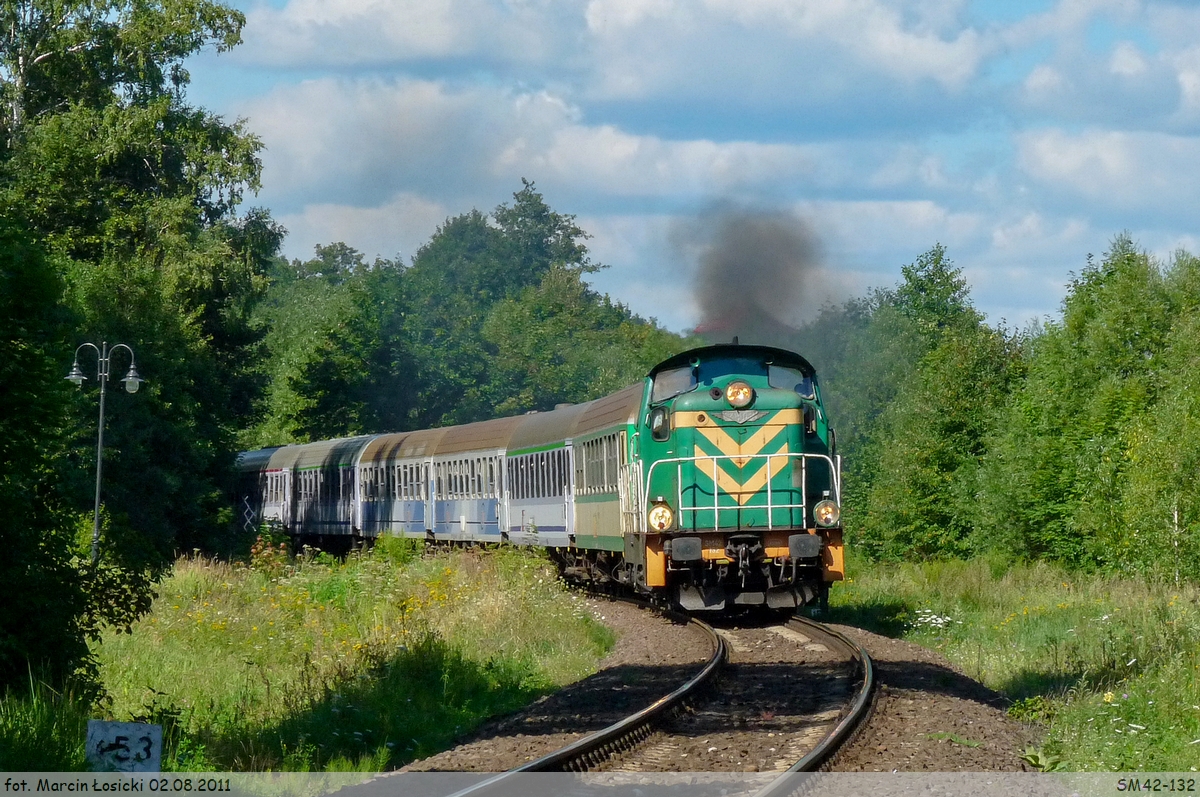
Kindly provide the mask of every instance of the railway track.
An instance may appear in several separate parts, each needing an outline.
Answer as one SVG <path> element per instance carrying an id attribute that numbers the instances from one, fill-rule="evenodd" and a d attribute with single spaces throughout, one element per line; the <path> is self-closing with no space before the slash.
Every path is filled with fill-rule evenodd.
<path id="1" fill-rule="evenodd" d="M 699 673 L 665 697 L 614 724 L 543 757 L 457 792 L 454 797 L 477 797 L 509 791 L 519 774 L 552 772 L 603 773 L 637 772 L 758 771 L 779 772 L 779 777 L 757 792 L 758 797 L 781 797 L 794 789 L 791 773 L 818 771 L 853 735 L 870 713 L 875 678 L 870 658 L 860 646 L 834 629 L 796 616 L 783 625 L 718 630 L 693 618 L 688 621 L 703 629 L 712 641 L 713 655 Z"/>

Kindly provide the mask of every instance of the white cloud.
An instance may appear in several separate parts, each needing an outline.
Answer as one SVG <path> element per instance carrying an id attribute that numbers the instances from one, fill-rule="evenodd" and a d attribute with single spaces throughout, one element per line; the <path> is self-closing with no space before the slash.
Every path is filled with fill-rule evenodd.
<path id="1" fill-rule="evenodd" d="M 999 29 L 998 38 L 1007 47 L 1026 47 L 1032 42 L 1044 39 L 1070 41 L 1084 34 L 1088 25 L 1096 18 L 1106 16 L 1125 23 L 1136 19 L 1143 11 L 1143 0 L 1061 0 L 1043 13 L 1028 15 Z"/>
<path id="2" fill-rule="evenodd" d="M 926 188 L 944 189 L 950 186 L 951 181 L 945 172 L 945 165 L 942 158 L 934 154 L 930 154 L 926 148 L 902 144 L 895 153 L 865 178 L 868 185 L 878 188 L 889 188 L 903 186 L 920 186 Z"/>
<path id="3" fill-rule="evenodd" d="M 958 22 L 957 5 L 875 0 L 824 0 L 820 2 L 721 0 L 405 0 L 292 0 L 279 9 L 262 3 L 249 11 L 244 45 L 232 56 L 243 63 L 276 66 L 380 67 L 420 63 L 454 63 L 499 74 L 516 74 L 540 84 L 565 83 L 585 96 L 635 98 L 693 92 L 695 77 L 709 75 L 708 88 L 720 94 L 830 94 L 851 85 L 931 82 L 953 92 L 964 88 L 992 47 L 985 35 Z M 841 64 L 836 75 L 827 70 L 833 60 Z"/>
<path id="4" fill-rule="evenodd" d="M 353 65 L 410 62 L 422 59 L 491 57 L 514 62 L 535 62 L 561 54 L 562 37 L 547 29 L 565 17 L 563 4 L 546 0 L 337 0 L 290 0 L 282 9 L 260 4 L 247 13 L 246 46 L 238 56 L 258 63 L 280 65 L 316 64 Z"/>
<path id="5" fill-rule="evenodd" d="M 424 188 L 439 191 L 443 196 L 486 195 L 493 189 L 486 178 L 504 162 L 508 152 L 528 146 L 537 152 L 550 144 L 552 132 L 572 123 L 577 112 L 560 100 L 543 92 L 519 94 L 486 86 L 449 90 L 440 82 L 413 80 L 341 80 L 326 78 L 278 88 L 241 109 L 266 144 L 264 159 L 265 181 L 272 195 L 287 195 L 307 202 L 336 200 L 352 204 L 374 204 L 400 191 Z M 521 163 L 511 164 L 519 177 Z"/>
<path id="6" fill-rule="evenodd" d="M 486 87 L 455 89 L 431 81 L 346 81 L 327 78 L 278 89 L 243 109 L 266 144 L 265 179 L 271 193 L 302 198 L 304 202 L 337 200 L 349 204 L 375 203 L 401 190 L 419 189 L 443 197 L 478 198 L 526 177 L 548 185 L 566 185 L 572 192 L 611 196 L 694 196 L 719 195 L 820 179 L 835 170 L 818 166 L 831 160 L 829 148 L 805 145 L 670 139 L 628 133 L 612 125 L 584 126 L 575 107 L 545 92 L 521 93 Z"/>
<path id="7" fill-rule="evenodd" d="M 1014 320 L 1054 311 L 1070 270 L 1121 228 L 1147 229 L 1149 247 L 1190 240 L 1192 189 L 1200 177 L 1200 141 L 1189 136 L 1200 121 L 1200 10 L 1153 0 L 1056 0 L 1047 11 L 1008 22 L 988 21 L 986 4 L 914 0 L 291 0 L 276 9 L 261 3 L 250 12 L 246 46 L 233 53 L 238 67 L 277 85 L 235 109 L 266 142 L 263 199 L 292 231 L 288 253 L 306 257 L 313 243 L 342 240 L 369 253 L 410 255 L 447 215 L 494 207 L 529 177 L 559 211 L 579 213 L 597 258 L 614 266 L 595 278 L 596 287 L 679 330 L 696 322 L 685 271 L 666 242 L 672 220 L 717 199 L 793 208 L 813 222 L 825 240 L 830 266 L 848 290 L 895 283 L 901 266 L 941 241 L 972 281 L 979 305 Z"/>
<path id="8" fill-rule="evenodd" d="M 1109 69 L 1112 74 L 1129 77 L 1143 74 L 1147 69 L 1147 64 L 1137 47 L 1129 42 L 1121 42 L 1115 47 L 1110 61 Z"/>
<path id="9" fill-rule="evenodd" d="M 746 26 L 765 31 L 783 29 L 797 42 L 824 40 L 835 42 L 852 58 L 875 68 L 878 72 L 911 81 L 927 77 L 951 88 L 961 87 L 975 72 L 984 53 L 980 34 L 972 29 L 936 30 L 926 23 L 933 19 L 920 5 L 904 10 L 903 4 L 879 2 L 875 0 L 827 0 L 797 3 L 790 0 L 763 0 L 754 4 L 736 0 L 708 0 L 707 7 L 722 14 L 721 21 L 732 19 Z M 920 16 L 914 25 L 906 21 L 903 10 L 914 12 Z M 936 20 L 945 25 L 946 17 Z"/>
<path id="10" fill-rule="evenodd" d="M 1025 90 L 1038 99 L 1053 97 L 1067 88 L 1067 81 L 1059 70 L 1046 64 L 1040 64 L 1031 71 L 1024 82 Z"/>
<path id="11" fill-rule="evenodd" d="M 405 262 L 430 238 L 436 229 L 452 213 L 439 203 L 410 193 L 400 193 L 383 205 L 367 208 L 333 204 L 309 204 L 300 213 L 280 215 L 279 220 L 290 232 L 286 244 L 286 255 L 302 259 L 310 256 L 314 245 L 342 241 L 364 253 L 369 261 L 377 257 L 390 258 L 400 254 Z"/>
<path id="12" fill-rule="evenodd" d="M 1017 136 L 1020 166 L 1033 177 L 1058 191 L 1069 192 L 1106 206 L 1144 212 L 1151 210 L 1190 213 L 1200 172 L 1200 139 L 1152 132 L 1121 132 L 1095 129 L 1077 133 L 1049 129 L 1022 133 Z"/>
<path id="13" fill-rule="evenodd" d="M 797 211 L 810 221 L 832 251 L 841 250 L 855 253 L 856 267 L 890 272 L 898 270 L 900 262 L 889 262 L 887 252 L 901 252 L 912 253 L 907 262 L 939 242 L 951 247 L 962 245 L 976 237 L 986 218 L 978 212 L 956 211 L 942 204 L 929 200 L 867 200 L 851 201 L 827 200 L 796 203 Z"/>
<path id="14" fill-rule="evenodd" d="M 543 151 L 528 150 L 520 160 L 525 168 L 563 180 L 577 181 L 585 187 L 613 195 L 689 195 L 726 194 L 750 186 L 760 187 L 781 180 L 802 178 L 812 174 L 816 166 L 816 148 L 795 145 L 734 142 L 719 143 L 708 140 L 665 140 L 655 136 L 628 134 L 610 125 L 595 127 L 572 125 L 556 131 L 548 148 Z"/>

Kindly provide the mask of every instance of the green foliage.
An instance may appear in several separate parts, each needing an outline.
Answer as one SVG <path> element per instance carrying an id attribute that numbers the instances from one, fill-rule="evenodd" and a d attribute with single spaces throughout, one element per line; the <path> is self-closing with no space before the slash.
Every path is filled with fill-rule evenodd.
<path id="1" fill-rule="evenodd" d="M 204 0 L 8 0 L 0 5 L 0 96 L 5 104 L 3 120 L 10 141 L 26 121 L 59 112 L 68 105 L 102 106 L 123 99 L 139 104 L 161 96 L 180 95 L 190 77 L 182 64 L 187 57 L 211 44 L 220 52 L 238 44 L 245 16 L 221 3 Z"/>
<path id="2" fill-rule="evenodd" d="M 483 337 L 496 348 L 489 388 L 498 415 L 509 415 L 532 410 L 552 410 L 557 403 L 578 403 L 603 396 L 639 380 L 651 366 L 674 353 L 680 347 L 680 338 L 636 317 L 623 306 L 593 292 L 583 283 L 581 270 L 552 265 L 538 285 L 525 288 L 520 295 L 497 303 L 483 326 Z"/>
<path id="3" fill-rule="evenodd" d="M 386 534 L 376 538 L 372 550 L 372 556 L 385 561 L 396 567 L 403 567 L 420 557 L 424 550 L 425 545 L 424 541 Z"/>
<path id="4" fill-rule="evenodd" d="M 971 550 L 977 510 L 977 470 L 986 450 L 986 439 L 998 408 L 1004 404 L 1019 368 L 1012 342 L 1001 334 L 979 325 L 945 334 L 935 348 L 918 362 L 914 372 L 882 415 L 876 445 L 878 472 L 869 489 L 857 539 L 867 553 L 892 559 L 963 556 Z"/>
<path id="5" fill-rule="evenodd" d="M 86 599 L 71 561 L 73 542 L 71 515 L 56 487 L 55 468 L 67 447 L 62 423 L 70 399 L 59 367 L 69 318 L 59 304 L 62 285 L 55 265 L 21 232 L 6 222 L 0 223 L 0 347 L 4 352 L 0 366 L 0 459 L 4 464 L 0 477 L 0 581 L 4 584 L 5 598 L 0 604 L 0 689 L 26 678 L 31 668 L 45 671 L 56 680 L 69 673 L 86 654 L 82 616 Z"/>
<path id="6" fill-rule="evenodd" d="M 1054 704 L 1041 694 L 1014 700 L 1006 711 L 1007 715 L 1019 721 L 1029 723 L 1044 724 L 1052 720 L 1056 712 Z"/>
<path id="7" fill-rule="evenodd" d="M 848 570 L 853 577 L 831 593 L 832 619 L 887 631 L 941 652 L 960 670 L 1013 700 L 1009 716 L 1046 726 L 1039 761 L 1078 771 L 1185 771 L 1196 764 L 1194 739 L 1200 738 L 1200 593 L 1195 585 L 1175 586 L 1107 574 L 1087 574 L 1044 563 L 997 565 L 999 557 L 920 563 L 865 563 L 852 556 Z M 917 623 L 871 625 L 874 617 L 893 618 L 902 614 L 919 619 Z"/>
<path id="8" fill-rule="evenodd" d="M 89 701 L 71 693 L 60 693 L 42 681 L 26 682 L 28 686 L 24 690 L 9 689 L 0 694 L 0 771 L 64 772 L 86 770 L 85 744 Z"/>
<path id="9" fill-rule="evenodd" d="M 12 562 L 29 564 L 11 580 L 14 597 L 5 603 L 0 645 L 0 677 L 44 663 L 53 681 L 86 661 L 82 637 L 109 623 L 125 628 L 149 605 L 151 581 L 182 547 L 222 547 L 235 432 L 252 410 L 262 384 L 257 361 L 260 334 L 250 323 L 252 308 L 266 286 L 265 269 L 284 232 L 261 210 L 233 216 L 245 190 L 259 187 L 258 141 L 241 127 L 186 104 L 184 60 L 208 45 L 222 51 L 238 43 L 244 17 L 228 6 L 208 0 L 106 0 L 99 2 L 25 1 L 0 3 L 0 216 L 29 232 L 23 263 L 6 266 L 0 325 L 18 324 L 9 347 L 31 393 L 6 389 L 3 423 L 13 425 L 14 469 L 4 477 L 10 486 L 21 485 L 24 506 L 4 506 Z M 76 522 L 92 507 L 96 430 L 96 373 L 85 349 L 80 364 L 90 381 L 84 391 L 67 393 L 63 379 L 73 347 L 84 340 L 128 343 L 136 352 L 145 387 L 135 398 L 114 390 L 107 405 L 102 560 L 97 568 L 73 560 Z M 121 352 L 111 365 L 116 378 L 128 364 Z M 43 319 L 38 328 L 23 321 L 27 308 Z M 45 638 L 36 644 L 16 641 L 36 633 Z"/>
<path id="10" fill-rule="evenodd" d="M 493 213 L 494 225 L 478 210 L 447 221 L 416 255 L 405 277 L 408 308 L 403 327 L 417 370 L 411 429 L 493 418 L 496 398 L 488 390 L 492 374 L 492 352 L 484 337 L 483 326 L 496 303 L 517 297 L 523 289 L 537 285 L 553 267 L 586 272 L 596 268 L 587 257 L 586 233 L 574 224 L 574 217 L 551 211 L 533 185 L 526 181 L 511 205 L 500 205 Z"/>
<path id="11" fill-rule="evenodd" d="M 243 434 L 239 442 L 246 448 L 335 437 L 348 432 L 361 413 L 361 404 L 347 401 L 342 389 L 344 427 L 331 429 L 321 421 L 321 409 L 333 402 L 329 384 L 320 384 L 320 377 L 338 384 L 331 371 L 343 370 L 341 384 L 354 379 L 355 370 L 342 359 L 329 356 L 338 348 L 339 338 L 364 304 L 359 286 L 353 280 L 354 268 L 361 267 L 361 255 L 343 244 L 334 244 L 327 247 L 317 246 L 314 258 L 307 262 L 275 263 L 272 272 L 272 285 L 254 315 L 256 324 L 265 329 L 266 367 L 268 386 L 263 397 L 264 417 L 257 427 Z"/>
<path id="12" fill-rule="evenodd" d="M 417 253 L 410 267 L 386 259 L 367 265 L 359 252 L 343 243 L 317 247 L 313 260 L 276 265 L 273 284 L 257 316 L 267 331 L 269 384 L 264 421 L 241 439 L 249 447 L 461 423 L 592 399 L 637 381 L 653 363 L 682 348 L 684 341 L 589 289 L 582 278 L 599 267 L 589 260 L 582 231 L 571 216 L 553 212 L 527 180 L 510 205 L 502 203 L 489 217 L 475 210 L 447 220 Z"/>
<path id="13" fill-rule="evenodd" d="M 902 267 L 903 280 L 892 296 L 890 303 L 906 317 L 916 322 L 923 332 L 936 335 L 947 330 L 969 328 L 982 321 L 982 317 L 972 306 L 969 299 L 969 290 L 959 268 L 954 267 L 941 244 L 937 244 L 913 263 Z"/>
<path id="14" fill-rule="evenodd" d="M 1181 577 L 1194 581 L 1200 578 L 1200 440 L 1200 316 L 1196 315 L 1200 299 L 1200 260 L 1180 252 L 1167 271 L 1167 284 L 1177 316 L 1157 361 L 1158 399 L 1153 410 L 1137 416 L 1128 435 L 1128 477 L 1122 491 L 1122 519 L 1136 557 L 1143 567 L 1152 568 L 1178 582 Z"/>
<path id="15" fill-rule="evenodd" d="M 112 396 L 107 422 L 104 500 L 110 517 L 104 540 L 105 556 L 130 572 L 165 567 L 178 548 L 218 545 L 236 431 L 252 408 L 261 383 L 255 362 L 259 335 L 250 325 L 251 308 L 266 286 L 264 268 L 283 234 L 261 210 L 238 219 L 231 215 L 245 188 L 258 188 L 258 142 L 240 127 L 184 104 L 182 60 L 207 43 L 226 48 L 237 42 L 243 17 L 237 11 L 205 0 L 163 0 L 145 3 L 21 3 L 6 10 L 19 20 L 0 56 L 9 69 L 10 124 L 15 132 L 0 171 L 0 208 L 6 216 L 23 219 L 51 250 L 65 258 L 66 304 L 78 318 L 72 341 L 109 339 L 132 345 L 147 383 L 138 397 Z M 90 502 L 89 476 L 94 468 L 95 398 L 86 391 L 74 401 L 73 445 L 61 471 L 66 490 L 80 509 Z M 100 82 L 80 89 L 59 68 L 68 63 Z M 46 57 L 28 70 L 23 89 L 15 59 L 36 52 Z M 119 354 L 113 368 L 125 367 Z"/>
<path id="16" fill-rule="evenodd" d="M 851 543 L 870 556 L 897 558 L 961 555 L 972 549 L 976 510 L 977 473 L 994 417 L 1021 371 L 1019 348 L 1006 333 L 988 328 L 971 305 L 965 281 L 939 244 L 902 270 L 905 279 L 896 289 L 875 291 L 869 297 L 827 309 L 801 333 L 800 346 L 811 346 L 846 467 L 845 515 Z"/>
<path id="17" fill-rule="evenodd" d="M 827 310 L 801 334 L 811 347 L 846 464 L 845 515 L 850 542 L 869 556 L 893 559 L 964 556 L 990 549 L 1003 556 L 1188 579 L 1200 578 L 1200 459 L 1200 435 L 1196 352 L 1200 346 L 1200 261 L 1181 251 L 1164 267 L 1121 235 L 1099 264 L 1091 262 L 1070 285 L 1061 320 L 1032 327 L 1019 336 L 987 327 L 971 305 L 965 283 L 939 245 L 905 268 L 901 285 Z"/>
<path id="18" fill-rule="evenodd" d="M 1037 770 L 1044 772 L 1058 772 L 1067 770 L 1065 763 L 1057 756 L 1047 753 L 1044 749 L 1028 747 L 1021 756 L 1021 759 Z"/>
<path id="19" fill-rule="evenodd" d="M 1131 568 L 1150 566 L 1154 555 L 1126 523 L 1125 497 L 1134 484 L 1143 482 L 1131 460 L 1131 451 L 1158 415 L 1158 400 L 1164 378 L 1171 371 L 1168 346 L 1179 307 L 1158 264 L 1122 236 L 1099 265 L 1089 265 L 1070 287 L 1061 323 L 1050 323 L 1029 341 L 1028 376 L 997 424 L 981 495 L 981 531 L 998 547 L 1029 558 L 1047 558 L 1077 566 Z M 1159 526 L 1164 519 L 1160 504 Z"/>

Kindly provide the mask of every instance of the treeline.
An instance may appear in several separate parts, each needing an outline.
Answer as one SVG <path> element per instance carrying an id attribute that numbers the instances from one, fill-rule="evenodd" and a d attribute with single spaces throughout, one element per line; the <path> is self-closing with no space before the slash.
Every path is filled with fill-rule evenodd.
<path id="1" fill-rule="evenodd" d="M 127 626 L 148 608 L 154 583 L 182 551 L 229 553 L 249 543 L 238 536 L 232 501 L 235 456 L 245 447 L 469 421 L 592 398 L 638 377 L 649 364 L 682 346 L 682 340 L 588 289 L 581 278 L 595 268 L 573 217 L 553 212 L 530 183 L 489 215 L 474 211 L 448 220 L 410 262 L 365 259 L 345 244 L 322 246 L 308 262 L 289 262 L 278 255 L 286 232 L 262 209 L 239 210 L 244 194 L 260 187 L 260 142 L 244 128 L 188 103 L 186 58 L 204 48 L 227 49 L 239 43 L 244 16 L 218 0 L 83 0 L 65 3 L 24 0 L 0 5 L 0 515 L 0 689 L 37 680 L 90 682 L 87 643 L 104 624 Z M 128 344 L 146 381 L 136 396 L 125 395 L 119 382 L 130 364 L 124 351 L 113 356 L 107 404 L 100 557 L 91 562 L 93 480 L 96 463 L 97 390 L 96 355 L 84 348 L 78 362 L 88 380 L 80 391 L 65 380 L 76 346 L 86 341 Z"/>
<path id="2" fill-rule="evenodd" d="M 271 269 L 271 286 L 254 316 L 265 336 L 269 382 L 262 404 L 263 418 L 242 437 L 245 448 L 382 431 L 400 431 L 483 420 L 597 398 L 639 379 L 652 364 L 683 348 L 683 340 L 589 289 L 582 278 L 600 268 L 589 259 L 585 234 L 571 216 L 553 211 L 528 181 L 510 204 L 501 204 L 489 216 L 475 210 L 447 220 L 408 263 L 380 258 L 368 265 L 360 253 L 343 243 L 316 247 L 316 257 L 306 262 L 277 260 Z"/>
<path id="3" fill-rule="evenodd" d="M 1183 251 L 1161 264 L 1121 235 L 1099 263 L 1091 259 L 1070 284 L 1059 319 L 1018 331 L 989 327 L 972 305 L 962 276 L 938 246 L 904 269 L 901 285 L 830 309 L 804 329 L 799 344 L 811 352 L 820 371 L 847 465 L 847 523 L 853 545 L 871 557 L 890 560 L 964 557 L 991 551 L 1018 559 L 1054 561 L 1073 568 L 1100 569 L 1168 578 L 1200 579 L 1200 274 L 1200 260 Z"/>

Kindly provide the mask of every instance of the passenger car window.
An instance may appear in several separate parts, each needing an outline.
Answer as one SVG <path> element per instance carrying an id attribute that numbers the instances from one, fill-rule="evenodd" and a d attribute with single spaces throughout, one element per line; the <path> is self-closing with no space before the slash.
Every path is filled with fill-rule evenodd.
<path id="1" fill-rule="evenodd" d="M 663 401 L 677 395 L 695 388 L 697 383 L 693 369 L 690 365 L 677 368 L 664 370 L 654 376 L 651 398 L 652 403 Z"/>
<path id="2" fill-rule="evenodd" d="M 811 399 L 815 397 L 812 378 L 803 374 L 800 370 L 781 366 L 770 365 L 768 369 L 768 383 L 770 387 L 783 389 L 794 390 L 802 397 Z"/>

